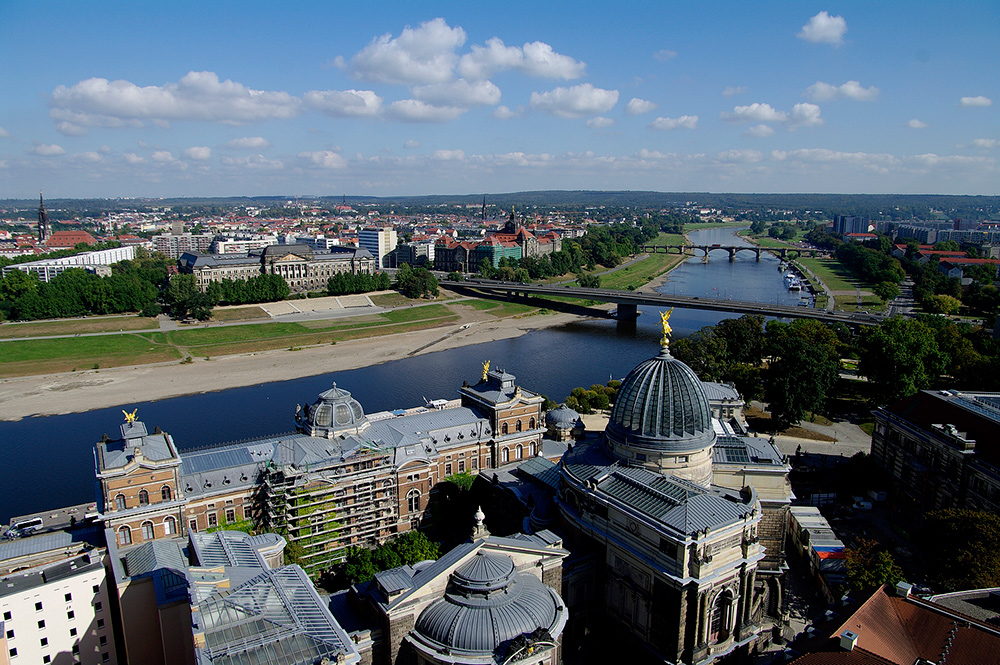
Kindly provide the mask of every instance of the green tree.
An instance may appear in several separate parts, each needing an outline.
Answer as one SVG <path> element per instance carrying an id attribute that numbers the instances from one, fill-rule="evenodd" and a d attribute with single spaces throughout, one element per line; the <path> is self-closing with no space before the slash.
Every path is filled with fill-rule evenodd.
<path id="1" fill-rule="evenodd" d="M 579 286 L 583 288 L 600 288 L 600 279 L 599 275 L 593 274 L 580 274 L 577 279 Z"/>
<path id="2" fill-rule="evenodd" d="M 884 302 L 882 303 L 887 303 L 900 295 L 900 288 L 896 283 L 888 281 L 884 281 L 877 284 L 872 287 L 872 292 Z"/>
<path id="3" fill-rule="evenodd" d="M 899 317 L 891 317 L 879 326 L 866 329 L 861 334 L 859 372 L 876 386 L 872 392 L 882 404 L 891 403 L 932 386 L 944 369 L 945 356 L 941 352 L 930 328 L 921 321 Z"/>
<path id="4" fill-rule="evenodd" d="M 409 298 L 436 297 L 438 293 L 438 281 L 426 268 L 410 268 L 407 264 L 403 264 L 397 273 L 397 283 L 400 293 Z"/>
<path id="5" fill-rule="evenodd" d="M 859 590 L 867 590 L 887 584 L 893 586 L 903 578 L 903 572 L 890 553 L 876 541 L 867 539 L 859 539 L 857 546 L 845 550 L 845 555 L 847 570 L 847 580 L 850 587 Z"/>
<path id="6" fill-rule="evenodd" d="M 923 300 L 923 306 L 926 311 L 933 314 L 939 314 L 952 315 L 957 314 L 960 310 L 962 302 L 958 299 L 948 295 L 941 294 L 929 296 Z"/>
<path id="7" fill-rule="evenodd" d="M 771 359 L 765 372 L 765 397 L 769 403 L 770 411 L 778 429 L 785 429 L 803 419 L 808 412 L 820 412 L 825 410 L 826 399 L 838 376 L 838 362 L 835 354 L 831 353 L 829 348 L 817 343 L 812 343 L 797 335 L 783 335 L 771 344 Z"/>
<path id="8" fill-rule="evenodd" d="M 924 517 L 923 535 L 927 546 L 925 550 L 930 560 L 930 570 L 934 571 L 936 582 L 946 591 L 1000 587 L 1000 516 L 993 512 L 962 509 L 928 512 Z"/>

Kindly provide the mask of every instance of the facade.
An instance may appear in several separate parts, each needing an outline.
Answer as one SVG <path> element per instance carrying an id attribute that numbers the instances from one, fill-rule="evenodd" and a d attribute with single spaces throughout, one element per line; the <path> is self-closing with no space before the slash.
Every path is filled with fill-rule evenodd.
<path id="1" fill-rule="evenodd" d="M 14 270 L 18 270 L 35 273 L 41 281 L 46 282 L 70 268 L 80 268 L 102 276 L 111 275 L 111 264 L 135 258 L 135 245 L 114 248 L 81 253 L 73 256 L 41 260 L 7 266 L 3 268 L 3 274 L 8 274 Z"/>
<path id="2" fill-rule="evenodd" d="M 375 259 L 377 268 L 389 267 L 385 261 L 385 257 L 397 247 L 397 233 L 392 227 L 368 227 L 358 231 L 358 239 L 360 247 L 366 249 Z"/>
<path id="3" fill-rule="evenodd" d="M 918 516 L 928 511 L 949 508 L 963 508 L 992 511 L 1000 511 L 1000 447 L 996 444 L 1000 438 L 1000 393 L 986 393 L 926 390 L 875 411 L 875 427 L 872 440 L 872 456 L 892 477 L 897 500 L 903 513 Z"/>
<path id="4" fill-rule="evenodd" d="M 154 251 L 161 252 L 170 258 L 176 259 L 186 252 L 195 253 L 201 253 L 208 252 L 215 238 L 214 234 L 173 233 L 159 235 L 152 238 Z"/>
<path id="5" fill-rule="evenodd" d="M 435 244 L 432 242 L 410 242 L 398 244 L 393 254 L 394 257 L 392 261 L 394 267 L 398 267 L 404 263 L 414 267 L 421 266 L 429 262 L 435 262 Z"/>
<path id="6" fill-rule="evenodd" d="M 870 221 L 868 217 L 864 216 L 850 216 L 836 215 L 834 219 L 833 232 L 843 235 L 857 233 L 863 234 L 868 233 L 870 225 Z"/>
<path id="7" fill-rule="evenodd" d="M 487 239 L 493 239 L 502 243 L 511 243 L 521 248 L 521 257 L 538 257 L 560 251 L 562 247 L 562 236 L 553 231 L 537 236 L 525 228 L 512 210 L 508 220 L 503 229 L 490 235 Z"/>
<path id="8" fill-rule="evenodd" d="M 278 237 L 275 235 L 243 234 L 235 237 L 217 236 L 213 241 L 209 249 L 214 254 L 246 254 L 254 250 L 258 250 L 270 245 L 278 244 Z"/>
<path id="9" fill-rule="evenodd" d="M 49 250 L 72 249 L 78 244 L 84 243 L 90 245 L 94 244 L 96 240 L 91 234 L 85 231 L 77 231 L 66 230 L 62 231 L 54 231 L 45 241 L 45 245 Z"/>
<path id="10" fill-rule="evenodd" d="M 69 662 L 98 665 L 118 663 L 102 551 L 92 550 L 67 559 L 6 575 L 0 591 L 0 609 L 3 619 L 0 634 L 4 643 L 0 659 L 1 663 L 52 663 Z"/>

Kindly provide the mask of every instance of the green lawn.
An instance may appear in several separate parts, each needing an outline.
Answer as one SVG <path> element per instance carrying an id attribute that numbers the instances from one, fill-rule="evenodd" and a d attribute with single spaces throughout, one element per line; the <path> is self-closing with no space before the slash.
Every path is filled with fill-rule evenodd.
<path id="1" fill-rule="evenodd" d="M 829 288 L 834 291 L 843 291 L 854 290 L 859 287 L 864 288 L 866 284 L 855 279 L 853 275 L 844 268 L 835 258 L 807 258 L 803 257 L 796 260 L 810 270 Z"/>
<path id="2" fill-rule="evenodd" d="M 217 308 L 212 311 L 212 319 L 223 322 L 262 319 L 269 318 L 268 314 L 259 306 L 253 305 L 254 306 L 222 309 Z"/>
<path id="3" fill-rule="evenodd" d="M 141 335 L 127 334 L 33 340 L 20 340 L 0 343 L 0 376 L 19 376 L 118 366 L 140 363 L 161 362 L 180 359 L 180 354 L 176 349 L 153 342 Z"/>
<path id="4" fill-rule="evenodd" d="M 688 258 L 686 255 L 654 253 L 644 259 L 626 267 L 610 273 L 600 275 L 600 284 L 601 288 L 621 290 L 634 290 L 648 283 Z"/>
<path id="5" fill-rule="evenodd" d="M 844 295 L 840 296 L 835 296 L 835 309 L 847 312 L 855 312 L 863 310 L 869 312 L 880 312 L 884 310 L 885 306 L 881 299 L 873 295 L 862 295 L 862 303 L 859 307 L 856 295 Z"/>
<path id="6" fill-rule="evenodd" d="M 461 301 L 454 304 L 469 306 L 477 310 L 483 311 L 497 308 L 501 305 L 500 301 L 477 299 L 470 299 Z"/>
<path id="7" fill-rule="evenodd" d="M 0 325 L 0 338 L 19 338 L 45 336 L 68 335 L 103 332 L 116 332 L 122 330 L 143 330 L 159 328 L 159 324 L 156 318 L 131 316 L 121 317 L 98 317 L 60 320 Z"/>

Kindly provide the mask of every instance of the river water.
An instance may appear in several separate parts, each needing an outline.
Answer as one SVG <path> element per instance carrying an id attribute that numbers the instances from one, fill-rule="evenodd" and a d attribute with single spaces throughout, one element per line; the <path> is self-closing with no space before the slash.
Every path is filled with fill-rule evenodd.
<path id="1" fill-rule="evenodd" d="M 560 401 L 574 388 L 624 377 L 637 363 L 658 353 L 659 319 L 654 308 L 640 308 L 642 314 L 633 328 L 608 320 L 584 320 L 559 327 L 534 331 L 520 337 L 418 356 L 354 370 L 125 406 L 138 409 L 138 415 L 150 430 L 158 426 L 171 434 L 180 450 L 291 431 L 296 403 L 311 402 L 334 381 L 356 397 L 368 413 L 420 405 L 426 400 L 455 397 L 463 381 L 475 382 L 485 359 L 515 375 L 520 385 Z M 93 450 L 104 432 L 114 437 L 123 418 L 120 407 L 67 415 L 29 418 L 14 422 L 0 422 L 0 456 L 5 472 L 0 487 L 0 523 L 6 523 L 11 517 L 94 500 L 96 495 Z M 787 292 L 775 257 L 765 253 L 758 264 L 753 253 L 739 251 L 731 264 L 726 252 L 715 250 L 706 264 L 699 255 L 677 267 L 660 290 L 665 293 L 795 305 L 800 294 Z M 684 337 L 727 316 L 709 311 L 676 309 L 670 320 L 675 337 Z M 729 229 L 710 229 L 689 233 L 693 244 L 748 245 Z"/>

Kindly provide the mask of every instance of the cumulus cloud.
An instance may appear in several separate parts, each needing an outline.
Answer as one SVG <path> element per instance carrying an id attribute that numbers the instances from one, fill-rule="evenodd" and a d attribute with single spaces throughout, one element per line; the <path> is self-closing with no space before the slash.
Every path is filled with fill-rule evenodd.
<path id="1" fill-rule="evenodd" d="M 72 156 L 72 160 L 87 163 L 97 163 L 103 161 L 103 157 L 99 153 L 92 151 L 78 153 Z"/>
<path id="2" fill-rule="evenodd" d="M 356 77 L 385 83 L 416 84 L 443 83 L 452 78 L 452 72 L 458 60 L 455 50 L 466 42 L 466 33 L 462 28 L 449 26 L 443 18 L 437 18 L 420 24 L 417 28 L 406 27 L 396 39 L 388 33 L 375 38 L 344 65 Z"/>
<path id="3" fill-rule="evenodd" d="M 335 90 L 317 91 L 310 91 L 305 94 L 303 100 L 307 107 L 333 117 L 364 117 L 377 115 L 381 107 L 382 99 L 372 91 L 351 89 L 340 91 Z"/>
<path id="4" fill-rule="evenodd" d="M 608 90 L 595 87 L 588 83 L 567 88 L 559 87 L 545 93 L 533 92 L 530 98 L 530 104 L 533 109 L 558 117 L 571 118 L 604 113 L 614 107 L 618 100 L 619 94 L 618 90 Z"/>
<path id="5" fill-rule="evenodd" d="M 820 117 L 821 111 L 820 107 L 814 104 L 806 103 L 801 103 L 794 105 L 789 115 L 789 128 L 818 126 L 824 123 L 823 119 Z"/>
<path id="6" fill-rule="evenodd" d="M 774 129 L 768 125 L 764 124 L 758 124 L 760 125 L 755 125 L 747 129 L 744 133 L 745 136 L 759 138 L 763 138 L 771 136 L 775 133 Z"/>
<path id="7" fill-rule="evenodd" d="M 627 115 L 636 115 L 654 111 L 658 106 L 654 102 L 636 98 L 631 98 L 624 108 Z"/>
<path id="8" fill-rule="evenodd" d="M 927 123 L 923 122 L 915 118 L 908 121 L 907 126 L 914 129 L 921 129 L 925 128 L 929 126 Z"/>
<path id="9" fill-rule="evenodd" d="M 496 107 L 493 114 L 496 119 L 504 120 L 519 116 L 520 114 L 517 112 L 512 110 L 508 107 L 504 105 Z"/>
<path id="10" fill-rule="evenodd" d="M 201 161 L 209 160 L 211 156 L 211 150 L 209 147 L 201 146 L 195 146 L 185 149 L 183 152 L 184 156 L 190 159 Z"/>
<path id="11" fill-rule="evenodd" d="M 649 128 L 664 131 L 668 131 L 680 128 L 689 129 L 697 129 L 698 115 L 684 115 L 677 118 L 659 117 L 648 125 Z"/>
<path id="12" fill-rule="evenodd" d="M 298 156 L 313 165 L 329 169 L 342 169 L 347 167 L 347 160 L 336 152 L 327 150 L 324 151 L 301 152 Z"/>
<path id="13" fill-rule="evenodd" d="M 257 171 L 271 171 L 282 170 L 285 164 L 280 160 L 275 160 L 269 159 L 259 154 L 236 157 L 228 156 L 224 156 L 221 161 L 224 166 Z"/>
<path id="14" fill-rule="evenodd" d="M 468 109 L 457 107 L 431 105 L 419 100 L 411 99 L 395 101 L 388 106 L 385 113 L 388 117 L 405 122 L 423 123 L 444 122 L 455 119 L 464 113 Z"/>
<path id="15" fill-rule="evenodd" d="M 719 153 L 717 157 L 720 161 L 732 163 L 753 163 L 761 161 L 763 158 L 762 152 L 755 150 L 727 150 Z"/>
<path id="16" fill-rule="evenodd" d="M 848 99 L 858 101 L 875 101 L 881 92 L 877 87 L 872 86 L 865 88 L 857 81 L 851 80 L 841 85 L 837 86 L 818 81 L 807 89 L 804 94 L 813 101 L 832 101 L 838 99 Z"/>
<path id="17" fill-rule="evenodd" d="M 6 138 L 10 137 L 10 133 L 5 129 L 2 127 L 0 127 L 0 138 Z"/>
<path id="18" fill-rule="evenodd" d="M 747 92 L 748 88 L 745 86 L 727 86 L 723 89 L 722 94 L 723 96 L 728 97 L 735 96 Z"/>
<path id="19" fill-rule="evenodd" d="M 175 159 L 170 151 L 163 150 L 159 150 L 153 152 L 151 156 L 151 160 L 158 163 L 167 163 L 175 161 Z"/>
<path id="20" fill-rule="evenodd" d="M 88 133 L 88 129 L 82 126 L 65 121 L 62 121 L 57 124 L 56 129 L 58 132 L 66 136 L 81 136 Z"/>
<path id="21" fill-rule="evenodd" d="M 431 156 L 432 159 L 440 161 L 459 161 L 464 160 L 465 154 L 463 150 L 459 149 L 450 150 L 440 149 L 433 152 Z"/>
<path id="22" fill-rule="evenodd" d="M 586 64 L 566 55 L 556 53 L 549 44 L 538 41 L 524 44 L 523 47 L 506 46 L 501 39 L 495 37 L 487 40 L 485 46 L 473 45 L 470 52 L 462 56 L 458 64 L 458 71 L 464 77 L 471 79 L 483 79 L 492 77 L 496 73 L 509 70 L 516 70 L 533 77 L 570 80 L 584 76 L 586 69 Z"/>
<path id="23" fill-rule="evenodd" d="M 658 50 L 654 54 L 654 58 L 662 62 L 666 62 L 677 56 L 677 52 L 671 50 L 665 49 Z"/>
<path id="24" fill-rule="evenodd" d="M 256 150 L 269 148 L 271 143 L 263 137 L 255 136 L 257 137 L 244 137 L 230 140 L 224 144 L 224 147 L 232 149 L 252 149 Z"/>
<path id="25" fill-rule="evenodd" d="M 65 149 L 56 144 L 37 144 L 28 149 L 28 152 L 40 156 L 53 156 L 62 155 L 66 153 Z"/>
<path id="26" fill-rule="evenodd" d="M 961 97 L 959 104 L 962 107 L 986 107 L 992 105 L 992 101 L 989 97 L 981 96 L 971 96 Z"/>
<path id="27" fill-rule="evenodd" d="M 588 120 L 586 123 L 587 128 L 598 129 L 608 127 L 614 125 L 614 120 L 612 119 L 601 116 L 597 116 Z"/>
<path id="28" fill-rule="evenodd" d="M 775 150 L 770 153 L 771 160 L 780 161 L 797 161 L 821 163 L 845 163 L 871 167 L 884 167 L 898 165 L 901 161 L 892 154 L 855 152 L 851 153 L 818 148 L 800 149 L 789 151 Z"/>
<path id="29" fill-rule="evenodd" d="M 846 20 L 841 16 L 831 16 L 825 11 L 821 11 L 810 19 L 802 28 L 796 37 L 812 43 L 826 43 L 838 46 L 843 43 L 843 37 L 847 29 Z"/>
<path id="30" fill-rule="evenodd" d="M 123 158 L 130 164 L 139 164 L 144 163 L 148 160 L 140 156 L 135 153 L 124 153 Z"/>
<path id="31" fill-rule="evenodd" d="M 1000 140 L 996 139 L 988 138 L 977 138 L 972 141 L 972 145 L 979 148 L 990 149 L 1000 147 Z"/>
<path id="32" fill-rule="evenodd" d="M 79 127 L 108 127 L 141 126 L 146 122 L 162 124 L 172 120 L 191 120 L 214 121 L 236 124 L 272 118 L 289 118 L 299 113 L 301 104 L 299 99 L 285 92 L 255 90 L 230 80 L 221 81 L 214 72 L 197 72 L 191 71 L 174 84 L 140 87 L 126 80 L 109 81 L 102 78 L 90 78 L 69 87 L 59 86 L 52 92 L 50 116 L 65 123 L 60 131 L 71 130 L 70 124 Z"/>
<path id="33" fill-rule="evenodd" d="M 414 98 L 436 106 L 455 107 L 491 106 L 499 103 L 501 99 L 501 90 L 489 80 L 481 80 L 470 82 L 464 79 L 459 79 L 451 82 L 414 87 L 411 92 Z"/>
<path id="34" fill-rule="evenodd" d="M 788 114 L 777 110 L 765 103 L 753 103 L 748 105 L 734 107 L 733 112 L 722 112 L 719 117 L 728 122 L 734 123 L 749 122 L 786 122 L 788 119 Z"/>

